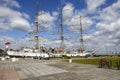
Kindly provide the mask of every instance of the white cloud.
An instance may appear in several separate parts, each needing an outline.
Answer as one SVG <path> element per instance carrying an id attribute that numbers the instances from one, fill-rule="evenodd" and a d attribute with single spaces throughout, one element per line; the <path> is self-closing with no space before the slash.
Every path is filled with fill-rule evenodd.
<path id="1" fill-rule="evenodd" d="M 0 5 L 7 7 L 15 7 L 20 8 L 20 6 L 18 2 L 14 0 L 1 0 L 0 3 Z"/>
<path id="2" fill-rule="evenodd" d="M 67 22 L 65 24 L 67 23 L 68 25 L 71 25 L 71 26 L 69 26 L 71 28 L 71 31 L 73 30 L 73 31 L 78 31 L 79 32 L 80 31 L 80 18 L 78 17 L 79 15 L 73 16 L 72 19 Z M 86 30 L 89 29 L 90 26 L 93 22 L 89 17 L 83 17 L 83 18 L 81 18 L 82 28 L 83 28 L 83 30 Z M 77 16 L 77 17 L 76 16 Z M 73 26 L 72 26 L 73 25 Z"/>
<path id="3" fill-rule="evenodd" d="M 119 31 L 120 29 L 120 18 L 118 17 L 120 17 L 118 9 L 119 11 L 120 9 L 119 4 L 120 6 L 120 1 L 116 1 L 118 2 L 111 4 L 113 5 L 106 7 L 108 8 L 103 9 L 102 13 L 100 13 L 100 20 L 102 20 L 98 23 L 97 24 L 97 28 L 102 31 L 104 30 L 104 33 L 106 31 L 107 32 L 111 32 L 111 34 L 113 34 Z"/>
<path id="4" fill-rule="evenodd" d="M 49 29 L 50 29 L 54 26 L 54 22 L 56 19 L 57 13 L 55 11 L 52 16 L 49 12 L 40 11 L 42 12 L 39 12 L 41 15 L 38 17 L 39 23 L 40 25 L 45 27 Z M 40 13 L 44 13 L 42 14 Z"/>
<path id="5" fill-rule="evenodd" d="M 6 6 L 0 5 L 0 13 L 1 11 L 0 16 L 0 32 L 3 31 L 11 30 L 18 29 L 26 31 L 30 28 L 30 25 L 27 19 L 29 19 L 29 15 L 28 15 L 24 13 L 22 13 L 13 9 L 8 6 Z M 17 2 L 13 0 L 3 0 L 1 1 L 0 2 L 4 1 L 2 2 L 5 2 L 2 4 L 8 4 L 8 2 L 12 2 L 11 3 L 11 6 L 13 2 L 14 3 L 18 4 L 17 3 Z M 15 4 L 13 6 L 15 7 L 17 7 L 17 5 L 15 6 Z"/>
<path id="6" fill-rule="evenodd" d="M 81 18 L 81 21 L 83 26 L 83 30 L 85 30 L 89 29 L 90 26 L 93 22 L 91 18 L 87 17 L 86 17 L 84 13 L 78 10 L 75 10 L 75 7 L 72 5 L 74 4 L 68 3 L 63 7 L 63 26 L 68 26 L 68 27 L 70 30 L 80 32 L 79 29 L 80 31 L 80 16 L 84 16 Z"/>
<path id="7" fill-rule="evenodd" d="M 71 3 L 67 3 L 62 10 L 63 16 L 64 17 L 69 17 L 73 16 L 74 7 L 73 6 Z"/>
<path id="8" fill-rule="evenodd" d="M 30 26 L 27 20 L 20 17 L 15 17 L 17 18 L 12 18 L 10 22 L 11 28 L 22 30 L 28 31 L 26 30 L 30 29 Z"/>
<path id="9" fill-rule="evenodd" d="M 93 33 L 89 35 L 91 35 L 91 38 L 88 38 L 94 41 L 88 44 L 92 46 L 94 46 L 95 45 L 99 47 L 100 48 L 99 52 L 104 52 L 104 53 L 106 52 L 105 48 L 107 47 L 108 48 L 108 52 L 113 51 L 111 52 L 115 52 L 115 48 L 114 50 L 115 46 L 117 49 L 120 45 L 119 46 L 120 42 L 120 36 L 119 38 L 120 32 L 120 20 L 119 16 L 120 18 L 119 12 L 120 14 L 120 9 L 119 4 L 120 6 L 120 1 L 118 0 L 117 2 L 112 4 L 113 5 L 110 5 L 98 12 L 96 13 L 100 15 L 96 15 L 98 16 L 96 17 L 93 16 L 95 20 L 97 20 L 99 21 L 95 23 L 96 25 L 96 29 L 98 30 Z M 103 3 L 99 4 L 97 7 L 93 8 L 93 10 L 91 9 L 87 9 L 92 11 L 91 12 L 95 11 L 94 12 L 98 11 L 97 8 L 98 7 Z M 120 51 L 119 49 L 116 50 Z M 105 2 L 103 0 L 101 1 Z M 94 4 L 94 1 L 93 2 Z"/>
<path id="10" fill-rule="evenodd" d="M 54 11 L 53 11 L 52 15 L 56 17 L 58 14 L 58 12 Z"/>
<path id="11" fill-rule="evenodd" d="M 87 4 L 87 8 L 88 12 L 91 12 L 89 13 L 96 11 L 98 7 L 99 7 L 106 2 L 104 1 L 106 0 L 86 0 Z"/>

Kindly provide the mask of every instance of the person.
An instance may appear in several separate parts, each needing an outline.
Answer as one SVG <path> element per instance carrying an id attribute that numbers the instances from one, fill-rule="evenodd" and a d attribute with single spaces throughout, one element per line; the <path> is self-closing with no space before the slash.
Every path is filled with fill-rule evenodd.
<path id="1" fill-rule="evenodd" d="M 102 62 L 103 68 L 106 64 L 106 59 L 104 58 L 103 57 Z"/>
<path id="2" fill-rule="evenodd" d="M 100 60 L 100 68 L 101 68 L 105 67 L 106 63 L 106 59 L 104 58 Z"/>

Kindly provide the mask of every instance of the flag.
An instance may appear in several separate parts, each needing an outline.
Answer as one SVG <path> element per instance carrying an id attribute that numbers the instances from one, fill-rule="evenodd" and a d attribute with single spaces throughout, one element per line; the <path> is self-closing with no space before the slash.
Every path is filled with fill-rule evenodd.
<path id="1" fill-rule="evenodd" d="M 5 42 L 5 46 L 6 45 L 12 44 L 9 42 Z"/>

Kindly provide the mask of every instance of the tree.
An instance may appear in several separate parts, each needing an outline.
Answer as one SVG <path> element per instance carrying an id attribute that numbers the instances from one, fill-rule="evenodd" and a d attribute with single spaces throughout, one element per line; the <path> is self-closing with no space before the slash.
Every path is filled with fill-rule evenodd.
<path id="1" fill-rule="evenodd" d="M 0 49 L 0 54 L 2 54 L 6 52 L 2 49 Z"/>

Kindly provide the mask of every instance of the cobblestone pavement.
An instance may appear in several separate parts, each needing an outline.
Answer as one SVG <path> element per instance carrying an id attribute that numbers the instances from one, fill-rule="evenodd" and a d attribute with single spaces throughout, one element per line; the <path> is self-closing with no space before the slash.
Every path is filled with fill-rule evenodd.
<path id="1" fill-rule="evenodd" d="M 5 70 L 1 69 L 0 72 L 0 80 L 19 80 L 19 78 L 15 70 L 13 69 L 3 69 Z"/>
<path id="2" fill-rule="evenodd" d="M 20 60 L 15 62 L 5 61 L 0 61 L 0 80 L 120 80 L 120 70 L 116 70 L 106 69 L 97 68 L 97 67 L 92 65 L 88 65 L 72 63 L 63 62 L 60 60 Z"/>

